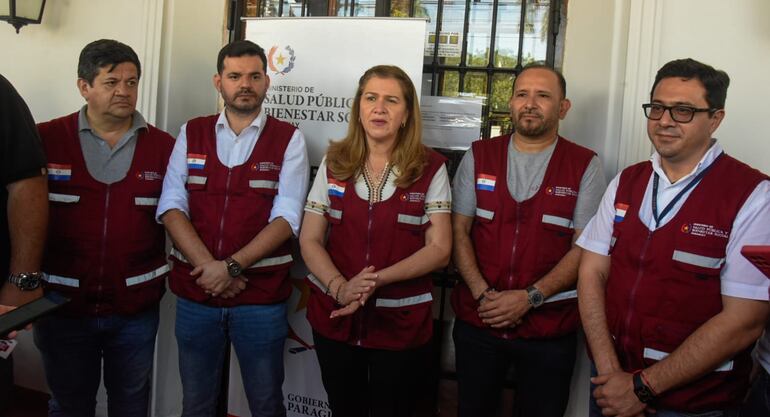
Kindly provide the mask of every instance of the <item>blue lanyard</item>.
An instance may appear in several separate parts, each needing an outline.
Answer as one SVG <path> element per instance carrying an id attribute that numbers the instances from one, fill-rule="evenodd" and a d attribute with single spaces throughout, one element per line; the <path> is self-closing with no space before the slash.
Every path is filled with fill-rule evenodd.
<path id="1" fill-rule="evenodd" d="M 669 203 L 660 214 L 658 214 L 657 205 L 657 199 L 659 179 L 657 172 L 654 175 L 653 185 L 652 204 L 653 215 L 655 222 L 656 229 L 658 228 L 660 222 L 670 211 L 679 200 L 691 189 L 700 182 L 712 166 L 716 163 L 723 153 L 720 153 L 709 166 L 705 168 L 690 181 Z"/>

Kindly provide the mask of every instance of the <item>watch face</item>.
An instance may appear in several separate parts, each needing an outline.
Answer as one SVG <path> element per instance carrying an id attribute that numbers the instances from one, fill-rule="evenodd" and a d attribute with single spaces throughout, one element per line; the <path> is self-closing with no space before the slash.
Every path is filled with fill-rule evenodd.
<path id="1" fill-rule="evenodd" d="M 533 294 L 532 298 L 532 302 L 535 306 L 539 306 L 543 304 L 544 300 L 544 298 L 542 294 L 538 292 L 538 293 Z"/>
<path id="2" fill-rule="evenodd" d="M 234 260 L 230 260 L 227 264 L 228 272 L 230 276 L 235 277 L 241 274 L 242 270 L 241 266 L 235 261 Z"/>
<path id="3" fill-rule="evenodd" d="M 9 281 L 15 285 L 23 291 L 33 290 L 39 287 L 40 283 L 40 278 L 38 274 L 30 274 L 22 273 L 17 275 L 9 277 Z"/>
<path id="4" fill-rule="evenodd" d="M 649 403 L 654 397 L 654 396 L 647 386 L 643 386 L 637 389 L 636 388 L 635 393 L 641 402 L 645 403 Z"/>

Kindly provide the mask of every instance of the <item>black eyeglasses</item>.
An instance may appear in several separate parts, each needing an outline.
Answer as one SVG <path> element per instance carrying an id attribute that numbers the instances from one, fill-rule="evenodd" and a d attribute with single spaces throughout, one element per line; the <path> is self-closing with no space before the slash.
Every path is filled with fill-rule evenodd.
<path id="1" fill-rule="evenodd" d="M 683 105 L 667 106 L 655 103 L 650 103 L 641 105 L 644 111 L 645 117 L 651 120 L 660 120 L 663 116 L 666 110 L 668 110 L 673 120 L 679 123 L 688 123 L 692 121 L 696 113 L 701 112 L 707 112 L 712 113 L 718 110 L 713 108 L 697 108 Z"/>

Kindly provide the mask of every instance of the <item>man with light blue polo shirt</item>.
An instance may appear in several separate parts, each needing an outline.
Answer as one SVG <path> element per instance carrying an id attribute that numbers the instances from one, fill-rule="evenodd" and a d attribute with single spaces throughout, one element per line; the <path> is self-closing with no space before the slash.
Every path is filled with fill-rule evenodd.
<path id="1" fill-rule="evenodd" d="M 224 356 L 231 341 L 238 358 L 246 395 L 253 416 L 286 416 L 283 400 L 283 347 L 288 331 L 286 301 L 292 291 L 287 277 L 291 265 L 290 238 L 298 233 L 309 177 L 307 153 L 303 134 L 290 125 L 266 115 L 262 107 L 270 82 L 265 70 L 266 59 L 263 48 L 249 41 L 237 41 L 223 47 L 218 56 L 214 85 L 224 100 L 225 108 L 220 114 L 192 119 L 183 125 L 171 157 L 157 216 L 165 225 L 174 243 L 171 258 L 174 264 L 169 285 L 178 298 L 176 328 L 183 393 L 183 416 L 214 416 Z"/>
<path id="2" fill-rule="evenodd" d="M 650 94 L 651 102 L 643 105 L 648 135 L 656 151 L 650 160 L 626 168 L 610 184 L 597 213 L 576 243 L 583 248 L 578 285 L 581 318 L 595 365 L 589 415 L 639 415 L 654 409 L 659 416 L 734 416 L 747 391 L 751 366 L 750 349 L 763 330 L 770 311 L 768 304 L 768 280 L 740 254 L 742 246 L 770 244 L 770 183 L 767 176 L 727 155 L 712 136 L 725 116 L 725 102 L 729 79 L 726 73 L 691 59 L 671 60 L 658 71 Z"/>

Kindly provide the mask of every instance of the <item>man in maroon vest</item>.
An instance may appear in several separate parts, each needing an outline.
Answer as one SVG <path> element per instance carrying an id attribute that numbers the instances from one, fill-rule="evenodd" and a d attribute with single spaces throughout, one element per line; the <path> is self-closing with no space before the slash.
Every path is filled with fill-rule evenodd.
<path id="1" fill-rule="evenodd" d="M 592 416 L 607 415 L 636 416 L 652 409 L 671 417 L 703 412 L 711 416 L 733 416 L 747 391 L 751 366 L 750 350 L 762 331 L 768 316 L 768 280 L 739 253 L 744 244 L 770 244 L 770 182 L 765 175 L 727 155 L 712 135 L 725 116 L 724 108 L 729 79 L 726 73 L 689 58 L 669 62 L 658 71 L 651 92 L 651 103 L 642 105 L 647 121 L 647 132 L 655 150 L 650 160 L 625 168 L 611 183 L 595 216 L 577 243 L 584 249 L 581 260 L 579 286 L 580 312 L 595 366 L 590 411 Z"/>
<path id="2" fill-rule="evenodd" d="M 511 117 L 516 130 L 513 134 L 475 142 L 460 164 L 453 187 L 454 261 L 464 280 L 453 292 L 452 302 L 457 316 L 454 331 L 459 397 L 459 416 L 464 417 L 492 416 L 500 402 L 500 395 L 510 364 L 514 365 L 515 416 L 562 416 L 567 406 L 572 372 L 574 367 L 578 318 L 575 287 L 580 250 L 572 244 L 595 211 L 606 184 L 598 159 L 593 152 L 558 136 L 558 122 L 565 117 L 570 107 L 563 75 L 548 67 L 538 65 L 525 68 L 516 78 L 510 103 Z"/>
<path id="3" fill-rule="evenodd" d="M 158 320 L 158 304 L 165 290 L 165 276 L 169 269 L 165 256 L 165 235 L 163 227 L 155 222 L 154 213 L 162 187 L 162 181 L 173 145 L 173 137 L 148 124 L 135 109 L 141 68 L 137 55 L 129 46 L 116 41 L 103 39 L 88 44 L 79 55 L 77 86 L 86 103 L 81 111 L 38 125 L 47 156 L 50 216 L 47 251 L 43 263 L 47 290 L 62 293 L 73 300 L 53 316 L 40 320 L 35 327 L 35 342 L 41 353 L 48 383 L 52 394 L 48 409 L 51 416 L 81 416 L 94 414 L 97 393 L 103 368 L 110 416 L 146 416 L 148 411 L 150 382 Z"/>
<path id="4" fill-rule="evenodd" d="M 182 127 L 171 157 L 157 214 L 165 225 L 174 243 L 171 254 L 174 265 L 170 278 L 171 289 L 178 296 L 176 330 L 183 391 L 183 416 L 214 416 L 224 356 L 231 341 L 235 349 L 251 413 L 256 416 L 285 416 L 282 393 L 284 340 L 288 332 L 285 301 L 292 292 L 287 278 L 291 263 L 290 238 L 298 233 L 308 183 L 309 171 L 304 137 L 297 129 L 266 114 L 262 107 L 270 82 L 265 70 L 267 61 L 263 48 L 249 41 L 237 41 L 223 47 L 219 54 L 214 84 L 224 100 L 225 108 L 221 114 L 192 119 Z"/>

